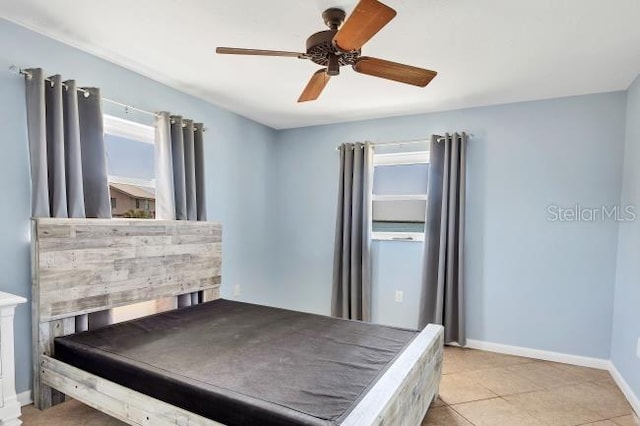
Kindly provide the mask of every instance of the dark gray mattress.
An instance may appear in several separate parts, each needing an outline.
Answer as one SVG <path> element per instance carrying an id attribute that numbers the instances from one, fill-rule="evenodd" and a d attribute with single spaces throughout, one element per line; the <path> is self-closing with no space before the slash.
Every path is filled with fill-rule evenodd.
<path id="1" fill-rule="evenodd" d="M 84 370 L 161 400 L 227 425 L 333 425 L 341 422 L 418 332 L 220 299 L 215 301 L 117 324 L 101 329 L 55 339 L 55 358 Z"/>

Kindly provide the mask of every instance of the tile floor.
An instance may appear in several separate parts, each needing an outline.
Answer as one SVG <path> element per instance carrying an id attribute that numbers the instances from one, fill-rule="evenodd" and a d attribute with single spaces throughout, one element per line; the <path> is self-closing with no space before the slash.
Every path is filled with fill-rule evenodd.
<path id="1" fill-rule="evenodd" d="M 581 425 L 604 426 L 640 426 L 640 422 L 632 413 L 631 407 L 606 371 L 597 370 L 480 351 L 448 347 L 445 351 L 445 359 L 439 399 L 434 402 L 421 426 L 565 426 Z M 42 413 L 31 406 L 24 407 L 22 419 L 25 426 L 119 426 L 123 423 L 75 401 L 70 401 Z"/>
<path id="2" fill-rule="evenodd" d="M 627 401 L 610 376 L 606 371 L 473 350 L 446 347 L 440 395 L 428 412 L 421 426 L 565 426 L 581 425 L 604 426 L 640 426 Z"/>

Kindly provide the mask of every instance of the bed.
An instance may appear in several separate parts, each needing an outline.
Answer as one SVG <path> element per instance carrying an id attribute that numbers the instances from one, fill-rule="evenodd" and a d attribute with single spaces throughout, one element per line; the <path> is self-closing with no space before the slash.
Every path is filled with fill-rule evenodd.
<path id="1" fill-rule="evenodd" d="M 420 332 L 220 299 L 222 234 L 218 223 L 137 220 L 35 219 L 33 225 L 34 403 L 42 410 L 65 400 L 65 394 L 132 425 L 222 425 L 419 425 L 437 392 L 441 374 L 443 332 L 440 326 L 431 325 Z M 199 304 L 89 331 L 83 330 L 83 316 L 106 309 L 196 292 Z"/>

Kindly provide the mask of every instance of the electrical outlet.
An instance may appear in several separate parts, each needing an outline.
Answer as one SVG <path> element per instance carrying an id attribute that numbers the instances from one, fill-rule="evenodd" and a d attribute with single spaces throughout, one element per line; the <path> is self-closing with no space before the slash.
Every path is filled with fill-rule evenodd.
<path id="1" fill-rule="evenodd" d="M 233 288 L 233 295 L 236 297 L 241 295 L 241 288 L 239 284 L 235 284 Z"/>
<path id="2" fill-rule="evenodd" d="M 403 291 L 399 290 L 396 290 L 395 295 L 395 302 L 399 303 L 403 303 Z"/>

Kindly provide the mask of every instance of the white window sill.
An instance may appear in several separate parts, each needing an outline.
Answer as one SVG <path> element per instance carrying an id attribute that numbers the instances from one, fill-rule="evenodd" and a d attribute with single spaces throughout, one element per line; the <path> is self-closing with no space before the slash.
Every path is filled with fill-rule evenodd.
<path id="1" fill-rule="evenodd" d="M 424 233 L 404 232 L 372 232 L 372 240 L 387 241 L 393 241 L 416 242 L 424 242 Z"/>
<path id="2" fill-rule="evenodd" d="M 420 201 L 424 200 L 425 202 L 427 199 L 427 194 L 394 194 L 390 195 L 372 194 L 372 201 L 410 201 L 415 200 Z"/>

